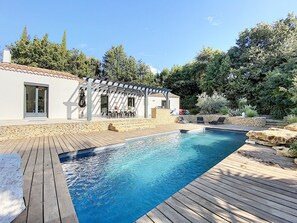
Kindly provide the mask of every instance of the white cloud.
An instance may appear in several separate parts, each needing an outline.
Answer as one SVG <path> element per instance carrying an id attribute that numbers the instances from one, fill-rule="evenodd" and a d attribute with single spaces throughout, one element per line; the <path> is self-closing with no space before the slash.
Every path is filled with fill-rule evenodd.
<path id="1" fill-rule="evenodd" d="M 216 18 L 212 16 L 208 16 L 206 19 L 210 25 L 215 26 L 216 26 L 220 25 L 220 21 Z"/>
<path id="2" fill-rule="evenodd" d="M 156 68 L 151 65 L 149 65 L 150 69 L 154 75 L 155 74 L 160 73 L 160 71 Z"/>

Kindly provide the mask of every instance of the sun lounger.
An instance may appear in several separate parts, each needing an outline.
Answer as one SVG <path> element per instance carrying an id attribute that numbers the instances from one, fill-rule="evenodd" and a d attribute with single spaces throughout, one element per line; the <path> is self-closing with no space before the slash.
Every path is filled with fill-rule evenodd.
<path id="1" fill-rule="evenodd" d="M 219 117 L 217 121 L 212 121 L 208 123 L 210 124 L 214 124 L 215 125 L 220 124 L 224 124 L 225 118 L 226 117 Z"/>

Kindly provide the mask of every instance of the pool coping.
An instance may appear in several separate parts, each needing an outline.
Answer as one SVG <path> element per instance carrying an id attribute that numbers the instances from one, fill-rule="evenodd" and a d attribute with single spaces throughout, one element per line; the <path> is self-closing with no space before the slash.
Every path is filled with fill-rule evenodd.
<path id="1" fill-rule="evenodd" d="M 74 159 L 79 158 L 78 156 L 83 155 L 89 156 L 92 155 L 97 155 L 107 150 L 108 149 L 115 149 L 119 147 L 124 146 L 127 142 L 131 142 L 154 137 L 168 135 L 179 133 L 186 134 L 192 134 L 205 132 L 207 130 L 211 130 L 227 132 L 237 132 L 244 133 L 249 132 L 244 130 L 230 129 L 224 129 L 220 128 L 206 127 L 206 126 L 202 128 L 199 126 L 199 128 L 195 129 L 188 130 L 182 129 L 172 131 L 153 134 L 142 136 L 129 138 L 125 139 L 125 143 L 121 143 L 113 144 L 105 146 L 93 148 L 88 148 L 80 150 L 74 152 L 70 152 L 61 154 L 58 155 L 61 167 L 63 163 L 63 162 Z M 241 146 L 218 163 L 217 162 L 214 166 L 218 164 L 224 160 L 226 158 L 240 149 L 245 143 Z M 209 171 L 212 167 L 209 169 L 201 175 L 195 178 L 196 179 L 197 179 L 201 176 Z M 73 200 L 72 202 L 72 197 L 70 196 L 71 201 L 74 208 Z M 66 185 L 70 194 L 67 182 Z M 156 208 L 159 204 L 152 208 L 152 209 Z M 165 200 L 160 203 L 160 204 L 164 202 L 165 202 Z M 66 181 L 66 177 L 64 174 L 65 179 Z M 67 160 L 62 160 L 62 159 L 66 159 Z M 63 172 L 65 174 L 64 169 Z M 172 195 L 170 197 L 174 195 L 172 193 Z M 181 188 L 182 189 L 185 187 Z"/>

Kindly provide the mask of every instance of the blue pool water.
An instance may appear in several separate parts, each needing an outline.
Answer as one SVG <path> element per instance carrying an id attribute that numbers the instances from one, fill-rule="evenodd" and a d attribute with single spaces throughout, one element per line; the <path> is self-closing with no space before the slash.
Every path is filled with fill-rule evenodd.
<path id="1" fill-rule="evenodd" d="M 98 222 L 116 223 L 123 222 L 133 222 L 209 169 L 241 146 L 246 138 L 244 133 L 235 132 L 207 130 L 201 133 L 176 133 L 129 141 L 124 145 L 120 147 L 107 149 L 95 155 L 84 155 L 74 159 L 64 158 L 61 159 L 62 164 L 76 212 L 81 223 Z"/>

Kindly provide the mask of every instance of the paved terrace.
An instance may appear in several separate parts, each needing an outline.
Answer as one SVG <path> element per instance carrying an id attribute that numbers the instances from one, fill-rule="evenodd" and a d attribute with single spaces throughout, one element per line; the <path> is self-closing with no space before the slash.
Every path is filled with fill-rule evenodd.
<path id="1" fill-rule="evenodd" d="M 297 222 L 297 173 L 291 170 L 285 170 L 264 165 L 239 156 L 235 152 L 210 170 L 138 220 L 138 222 L 250 222 L 258 222 L 270 221 L 277 222 Z M 22 158 L 22 168 L 24 176 L 24 196 L 27 209 L 13 222 L 78 222 L 59 159 L 58 154 L 79 150 L 92 147 L 97 147 L 124 142 L 125 139 L 181 129 L 197 129 L 205 127 L 204 125 L 186 124 L 171 124 L 152 129 L 119 133 L 109 131 L 67 135 L 40 137 L 15 140 L 0 141 L 0 153 L 19 153 Z M 248 130 L 249 128 L 224 125 L 219 128 Z"/>

